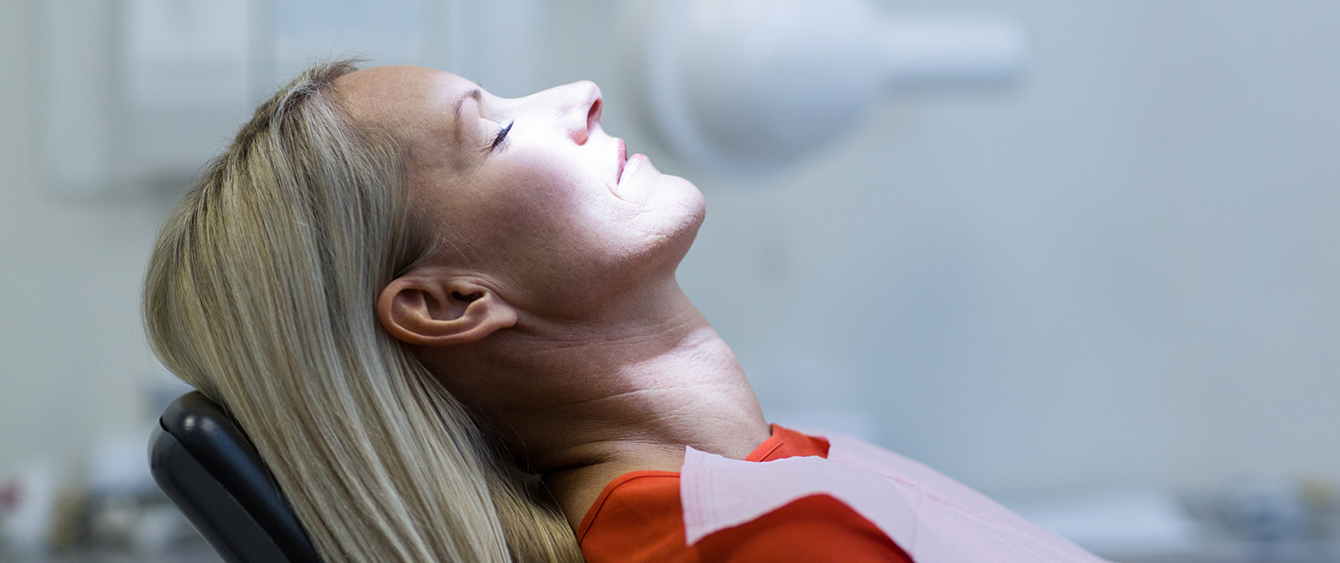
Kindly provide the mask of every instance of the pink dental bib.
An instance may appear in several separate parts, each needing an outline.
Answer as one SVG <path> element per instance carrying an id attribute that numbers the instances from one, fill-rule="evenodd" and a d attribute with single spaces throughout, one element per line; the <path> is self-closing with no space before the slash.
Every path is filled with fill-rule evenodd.
<path id="1" fill-rule="evenodd" d="M 831 442 L 827 459 L 816 457 L 795 457 L 766 462 L 738 461 L 688 448 L 679 483 L 687 541 L 689 546 L 717 531 L 746 523 L 803 497 L 824 493 L 845 503 L 884 532 L 917 563 L 999 562 L 1004 563 L 1076 562 L 1097 563 L 1103 561 L 1070 542 L 1022 518 L 987 497 L 912 460 L 849 437 L 833 433 L 808 432 Z"/>

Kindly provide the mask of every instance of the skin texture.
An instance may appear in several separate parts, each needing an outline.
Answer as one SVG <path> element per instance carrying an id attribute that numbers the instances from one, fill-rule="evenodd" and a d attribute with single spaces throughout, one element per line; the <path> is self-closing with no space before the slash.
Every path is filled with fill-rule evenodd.
<path id="1" fill-rule="evenodd" d="M 405 343 L 445 386 L 500 431 L 512 452 L 542 476 L 575 530 L 604 485 L 617 476 L 634 470 L 680 470 L 685 446 L 741 460 L 769 436 L 769 428 L 737 359 L 675 282 L 675 269 L 691 245 L 705 214 L 702 194 L 687 180 L 659 173 L 643 155 L 629 159 L 620 178 L 621 142 L 600 129 L 601 94 L 594 84 L 582 81 L 513 100 L 494 97 L 462 77 L 418 67 L 395 66 L 366 69 L 340 78 L 336 85 L 357 122 L 392 131 L 410 146 L 411 194 L 416 225 L 436 234 L 440 243 L 430 258 L 385 287 L 376 305 L 385 330 Z M 511 124 L 504 143 L 491 147 L 499 131 Z"/>

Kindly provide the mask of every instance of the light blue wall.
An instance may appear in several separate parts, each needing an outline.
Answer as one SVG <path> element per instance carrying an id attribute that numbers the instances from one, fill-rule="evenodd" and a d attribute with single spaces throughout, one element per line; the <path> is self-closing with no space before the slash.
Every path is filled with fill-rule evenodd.
<path id="1" fill-rule="evenodd" d="M 166 204 L 155 201 L 117 202 L 77 202 L 58 199 L 41 185 L 37 76 L 42 60 L 36 38 L 37 1 L 0 0 L 0 323 L 0 472 L 0 477 L 17 465 L 41 458 L 65 463 L 82 457 L 92 439 L 113 432 L 147 430 L 149 420 L 141 397 L 154 369 L 139 326 L 138 291 L 148 250 Z M 66 474 L 78 475 L 72 464 Z"/>

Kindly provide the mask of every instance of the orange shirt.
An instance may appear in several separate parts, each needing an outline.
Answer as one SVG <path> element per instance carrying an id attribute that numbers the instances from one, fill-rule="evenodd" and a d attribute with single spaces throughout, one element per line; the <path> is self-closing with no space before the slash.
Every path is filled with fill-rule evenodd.
<path id="1" fill-rule="evenodd" d="M 828 495 L 818 494 L 798 499 L 753 521 L 713 533 L 691 546 L 686 545 L 684 521 L 680 498 L 679 473 L 660 471 L 636 471 L 622 475 L 607 484 L 580 524 L 576 537 L 588 563 L 673 563 L 876 562 L 912 563 L 910 557 L 878 528 L 842 502 Z M 771 436 L 745 459 L 749 461 L 769 461 L 795 456 L 828 456 L 829 442 L 774 425 Z"/>

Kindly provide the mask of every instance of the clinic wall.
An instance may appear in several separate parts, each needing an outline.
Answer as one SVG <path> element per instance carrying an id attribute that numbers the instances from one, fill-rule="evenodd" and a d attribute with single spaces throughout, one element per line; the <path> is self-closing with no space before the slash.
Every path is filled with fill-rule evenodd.
<path id="1" fill-rule="evenodd" d="M 1340 395 L 1340 318 L 1337 314 L 1337 172 L 1340 45 L 1321 22 L 1336 20 L 1335 6 L 1320 2 L 1282 6 L 1261 2 L 1124 3 L 1107 7 L 1048 2 L 1010 7 L 1034 34 L 1037 60 L 1029 78 L 1011 97 L 897 102 L 828 158 L 808 166 L 792 192 L 776 196 L 794 237 L 792 281 L 770 297 L 774 303 L 806 303 L 802 296 L 829 295 L 797 322 L 778 317 L 783 349 L 809 342 L 851 390 L 843 398 L 881 413 L 888 444 L 990 490 L 1150 485 L 1185 487 L 1219 486 L 1245 479 L 1292 479 L 1312 473 L 1334 480 L 1340 469 L 1335 401 Z M 1000 4 L 961 5 L 999 11 Z"/>
<path id="2" fill-rule="evenodd" d="M 151 200 L 109 202 L 60 200 L 43 187 L 39 179 L 37 80 L 41 56 L 36 47 L 37 1 L 0 0 L 0 321 L 0 473 L 42 458 L 73 472 L 93 441 L 113 433 L 147 431 L 149 419 L 141 397 L 154 372 L 139 326 L 138 291 L 147 252 L 165 204 Z"/>

